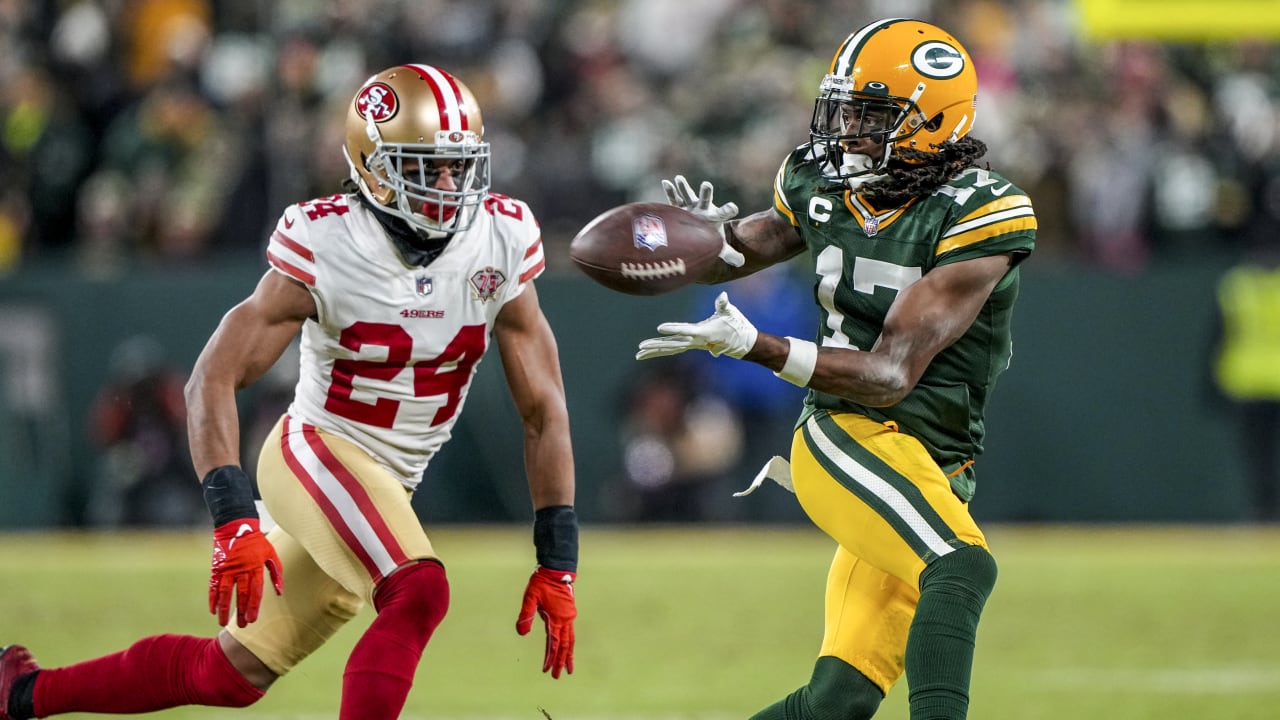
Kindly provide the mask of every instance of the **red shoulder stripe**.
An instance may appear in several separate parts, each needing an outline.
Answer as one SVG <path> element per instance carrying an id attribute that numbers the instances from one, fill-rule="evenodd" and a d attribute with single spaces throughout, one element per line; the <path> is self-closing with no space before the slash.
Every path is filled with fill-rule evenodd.
<path id="1" fill-rule="evenodd" d="M 522 284 L 528 281 L 538 274 L 545 266 L 545 258 L 538 261 L 534 266 L 530 268 L 520 275 L 519 279 L 519 283 Z"/>
<path id="2" fill-rule="evenodd" d="M 313 251 L 277 230 L 273 232 L 272 239 L 308 261 L 315 262 Z"/>
<path id="3" fill-rule="evenodd" d="M 315 286 L 315 276 L 281 259 L 269 250 L 267 250 L 267 257 L 272 266 L 289 276 L 309 286 Z"/>

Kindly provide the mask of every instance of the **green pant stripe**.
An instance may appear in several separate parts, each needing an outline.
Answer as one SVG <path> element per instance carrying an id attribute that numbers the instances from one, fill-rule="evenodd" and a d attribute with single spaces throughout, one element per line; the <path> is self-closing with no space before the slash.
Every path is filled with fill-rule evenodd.
<path id="1" fill-rule="evenodd" d="M 809 449 L 828 472 L 843 486 L 873 508 L 924 561 L 951 553 L 958 540 L 953 530 L 945 523 L 912 482 L 848 436 L 828 414 L 818 413 L 809 418 L 804 425 L 804 436 Z"/>

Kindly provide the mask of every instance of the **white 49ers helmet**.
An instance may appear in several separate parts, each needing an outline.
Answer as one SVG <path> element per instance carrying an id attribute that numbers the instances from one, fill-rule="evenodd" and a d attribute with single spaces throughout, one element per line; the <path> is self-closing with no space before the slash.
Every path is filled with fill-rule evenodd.
<path id="1" fill-rule="evenodd" d="M 490 145 L 483 141 L 483 124 L 480 109 L 471 91 L 451 74 L 430 65 L 413 64 L 389 68 L 369 78 L 355 95 L 348 113 L 344 151 L 353 179 L 366 197 L 392 214 L 433 235 L 455 233 L 469 227 L 490 187 Z M 442 166 L 448 169 L 456 189 L 444 190 L 435 188 Z"/>
<path id="2" fill-rule="evenodd" d="M 955 38 L 937 26 L 917 20 L 896 18 L 876 21 L 851 34 L 838 49 L 820 86 L 810 127 L 811 140 L 826 153 L 838 177 L 846 178 L 884 168 L 894 150 L 910 149 L 928 153 L 936 153 L 942 143 L 966 136 L 972 128 L 976 111 L 977 77 L 971 56 Z M 872 167 L 854 162 L 842 161 L 844 142 L 870 136 L 886 144 L 883 156 Z"/>

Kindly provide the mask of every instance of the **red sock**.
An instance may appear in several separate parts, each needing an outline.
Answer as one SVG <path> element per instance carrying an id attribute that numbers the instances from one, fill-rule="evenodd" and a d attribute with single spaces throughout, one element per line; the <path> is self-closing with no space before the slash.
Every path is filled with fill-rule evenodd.
<path id="1" fill-rule="evenodd" d="M 395 572 L 378 587 L 374 600 L 378 615 L 353 649 L 344 673 L 340 720 L 393 720 L 398 717 L 411 688 L 417 666 L 432 633 L 446 613 L 449 600 L 449 588 L 443 567 L 435 562 L 421 562 Z"/>
<path id="2" fill-rule="evenodd" d="M 34 707 L 36 718 L 71 712 L 88 712 L 110 714 L 138 714 L 184 705 L 200 705 L 226 707 L 246 707 L 265 694 L 253 686 L 234 668 L 221 649 L 217 639 L 175 635 L 160 635 L 142 639 L 124 651 L 62 668 L 42 670 L 37 677 L 34 690 Z"/>

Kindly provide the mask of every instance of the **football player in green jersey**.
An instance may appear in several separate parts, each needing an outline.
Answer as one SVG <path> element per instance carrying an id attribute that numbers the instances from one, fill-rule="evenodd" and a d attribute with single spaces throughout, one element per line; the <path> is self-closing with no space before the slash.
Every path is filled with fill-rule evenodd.
<path id="1" fill-rule="evenodd" d="M 974 459 L 982 450 L 985 407 L 997 377 L 1009 365 L 1011 312 L 1018 290 L 1018 266 L 1034 248 L 1036 220 L 1027 195 L 1000 175 L 977 165 L 986 145 L 968 136 L 974 121 L 977 81 L 971 57 L 957 40 L 939 27 L 913 20 L 889 19 L 872 23 L 849 36 L 836 53 L 816 99 L 809 140 L 785 158 L 774 180 L 774 207 L 739 219 L 734 204 L 715 205 L 712 185 L 703 182 L 697 195 L 683 176 L 664 183 L 669 200 L 720 226 L 725 239 L 722 261 L 701 283 L 726 282 L 807 251 L 813 263 L 818 316 L 816 342 L 759 332 L 722 292 L 710 317 L 698 323 L 663 323 L 658 336 L 641 342 L 640 360 L 697 349 L 760 363 L 787 381 L 809 388 L 788 459 L 774 458 L 752 485 L 770 477 L 792 490 L 812 521 L 839 544 L 827 578 L 824 639 L 809 683 L 756 715 L 757 720 L 870 719 L 893 684 L 906 672 L 912 718 L 966 718 L 977 625 L 998 573 L 995 561 L 967 506 L 975 490 Z"/>

